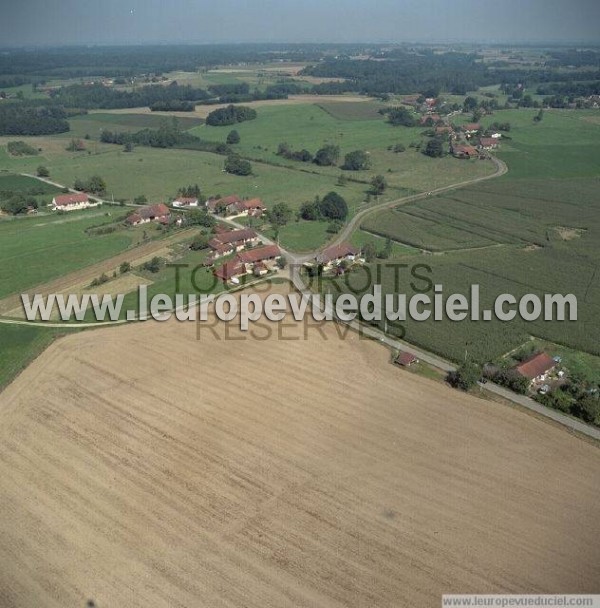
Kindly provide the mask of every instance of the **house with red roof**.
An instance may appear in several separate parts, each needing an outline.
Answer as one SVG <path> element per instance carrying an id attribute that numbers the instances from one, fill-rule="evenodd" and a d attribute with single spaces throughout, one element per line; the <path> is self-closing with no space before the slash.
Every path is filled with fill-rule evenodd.
<path id="1" fill-rule="evenodd" d="M 479 140 L 479 147 L 484 150 L 492 150 L 498 148 L 498 139 L 491 137 L 481 137 Z"/>
<path id="2" fill-rule="evenodd" d="M 235 251 L 240 251 L 250 244 L 257 244 L 259 240 L 258 234 L 252 229 L 247 228 L 245 229 L 234 230 L 217 233 L 209 242 L 209 246 L 216 251 L 223 246 L 228 245 Z"/>
<path id="3" fill-rule="evenodd" d="M 456 144 L 452 146 L 451 150 L 454 157 L 463 159 L 478 158 L 479 154 L 476 148 L 470 145 L 460 144 Z"/>
<path id="4" fill-rule="evenodd" d="M 240 252 L 237 257 L 242 263 L 249 265 L 273 261 L 281 257 L 281 251 L 278 246 L 274 245 L 265 246 L 247 250 Z"/>
<path id="5" fill-rule="evenodd" d="M 159 223 L 166 224 L 169 222 L 171 215 L 169 208 L 163 203 L 151 205 L 140 208 L 126 218 L 127 224 L 134 226 L 146 223 L 153 221 Z"/>
<path id="6" fill-rule="evenodd" d="M 323 252 L 316 257 L 317 262 L 326 266 L 338 265 L 342 260 L 348 260 L 353 261 L 360 252 L 360 249 L 354 247 L 348 243 L 344 242 L 343 243 L 326 248 Z"/>
<path id="7" fill-rule="evenodd" d="M 236 258 L 226 262 L 217 268 L 214 269 L 213 274 L 224 282 L 228 282 L 239 283 L 239 278 L 247 273 L 245 266 Z"/>
<path id="8" fill-rule="evenodd" d="M 70 193 L 55 196 L 52 201 L 52 210 L 57 211 L 70 211 L 82 209 L 95 206 L 102 203 L 92 203 L 86 193 Z"/>
<path id="9" fill-rule="evenodd" d="M 556 367 L 557 363 L 551 356 L 544 352 L 540 352 L 529 357 L 523 361 L 514 368 L 517 373 L 531 381 L 533 383 L 546 381 L 549 373 Z"/>
<path id="10" fill-rule="evenodd" d="M 482 126 L 478 123 L 467 123 L 462 126 L 462 129 L 465 134 L 470 135 L 474 134 L 480 131 Z"/>
<path id="11" fill-rule="evenodd" d="M 400 351 L 394 359 L 394 364 L 403 367 L 408 367 L 415 363 L 419 363 L 417 357 L 411 353 L 403 351 Z"/>

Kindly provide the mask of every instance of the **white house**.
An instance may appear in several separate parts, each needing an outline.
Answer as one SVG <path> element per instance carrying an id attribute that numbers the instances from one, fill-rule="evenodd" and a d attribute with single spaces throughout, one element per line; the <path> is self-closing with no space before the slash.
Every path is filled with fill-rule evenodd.
<path id="1" fill-rule="evenodd" d="M 100 203 L 92 203 L 89 199 L 88 195 L 84 193 L 75 193 L 71 194 L 56 195 L 52 201 L 52 210 L 57 211 L 70 211 L 82 209 L 99 205 Z"/>
<path id="2" fill-rule="evenodd" d="M 172 204 L 173 207 L 181 208 L 198 207 L 199 202 L 197 198 L 193 197 L 179 197 L 173 201 Z"/>

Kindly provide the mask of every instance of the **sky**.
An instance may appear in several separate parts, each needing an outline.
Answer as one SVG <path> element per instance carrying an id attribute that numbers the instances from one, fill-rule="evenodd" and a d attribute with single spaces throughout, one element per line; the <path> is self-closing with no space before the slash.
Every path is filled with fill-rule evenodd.
<path id="1" fill-rule="evenodd" d="M 0 0 L 0 47 L 11 46 L 93 44 L 204 43 L 267 42 L 454 42 L 600 42 L 600 0 L 225 0 Z"/>

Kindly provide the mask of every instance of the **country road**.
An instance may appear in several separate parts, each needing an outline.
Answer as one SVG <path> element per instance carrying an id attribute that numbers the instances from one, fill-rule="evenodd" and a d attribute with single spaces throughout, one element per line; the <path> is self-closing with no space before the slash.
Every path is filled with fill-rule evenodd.
<path id="1" fill-rule="evenodd" d="M 289 277 L 295 289 L 300 293 L 308 297 L 311 293 L 303 279 L 300 270 L 305 262 L 314 258 L 325 248 L 340 244 L 349 238 L 364 219 L 379 211 L 421 200 L 504 175 L 508 170 L 507 164 L 495 157 L 489 156 L 496 168 L 495 172 L 489 175 L 438 188 L 431 191 L 408 196 L 374 205 L 360 211 L 349 221 L 335 238 L 324 246 L 311 252 L 295 253 L 279 247 L 289 262 Z M 528 410 L 560 424 L 570 430 L 600 441 L 600 430 L 559 412 L 545 407 L 526 396 L 517 394 L 491 382 L 487 382 L 485 389 Z M 457 368 L 451 363 L 434 354 L 416 348 L 410 344 L 390 337 L 380 330 L 356 321 L 343 321 L 337 318 L 333 309 L 329 310 L 325 303 L 322 312 L 329 312 L 336 322 L 346 325 L 362 334 L 380 342 L 389 348 L 408 352 L 425 362 L 447 372 L 453 371 Z M 38 324 L 40 323 L 0 318 L 0 323 L 17 324 Z M 63 185 L 31 174 L 23 174 L 60 188 L 66 188 Z M 222 218 L 225 222 L 236 228 L 247 228 L 233 219 Z M 73 327 L 72 323 L 43 323 L 49 327 Z M 274 244 L 274 241 L 260 234 L 262 241 L 267 244 Z M 77 324 L 78 327 L 90 327 L 98 324 Z M 89 196 L 99 202 L 111 204 L 111 202 Z M 103 325 L 113 324 L 106 321 Z"/>

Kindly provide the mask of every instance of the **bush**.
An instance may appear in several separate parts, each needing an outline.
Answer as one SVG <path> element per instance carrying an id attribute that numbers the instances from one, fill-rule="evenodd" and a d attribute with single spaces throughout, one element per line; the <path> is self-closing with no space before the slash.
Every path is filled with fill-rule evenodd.
<path id="1" fill-rule="evenodd" d="M 123 262 L 122 262 L 119 268 L 119 270 L 120 274 L 124 274 L 130 271 L 131 269 L 131 265 L 129 262 L 125 261 Z"/>
<path id="2" fill-rule="evenodd" d="M 344 170 L 359 171 L 368 169 L 370 166 L 370 160 L 368 155 L 365 151 L 357 150 L 346 154 L 345 158 L 344 163 L 341 168 Z"/>
<path id="3" fill-rule="evenodd" d="M 142 270 L 145 270 L 149 272 L 155 273 L 159 272 L 162 265 L 163 261 L 160 257 L 154 256 L 152 259 L 146 262 L 141 266 Z"/>
<path id="4" fill-rule="evenodd" d="M 327 225 L 326 232 L 329 233 L 334 234 L 340 231 L 344 224 L 341 220 L 334 220 Z"/>
<path id="5" fill-rule="evenodd" d="M 481 376 L 481 367 L 477 364 L 473 362 L 465 362 L 456 370 L 448 374 L 447 379 L 450 385 L 461 390 L 467 391 L 476 385 Z"/>
<path id="6" fill-rule="evenodd" d="M 9 154 L 13 156 L 31 156 L 38 155 L 38 150 L 29 145 L 23 141 L 12 141 L 7 143 L 7 149 Z"/>
<path id="7" fill-rule="evenodd" d="M 252 174 L 252 167 L 249 161 L 243 159 L 237 155 L 231 154 L 226 160 L 224 166 L 226 172 L 232 174 L 242 176 L 246 176 Z"/>
<path id="8" fill-rule="evenodd" d="M 42 177 L 45 178 L 49 177 L 50 173 L 48 169 L 44 166 L 40 165 L 37 169 L 36 173 L 38 177 Z"/>

